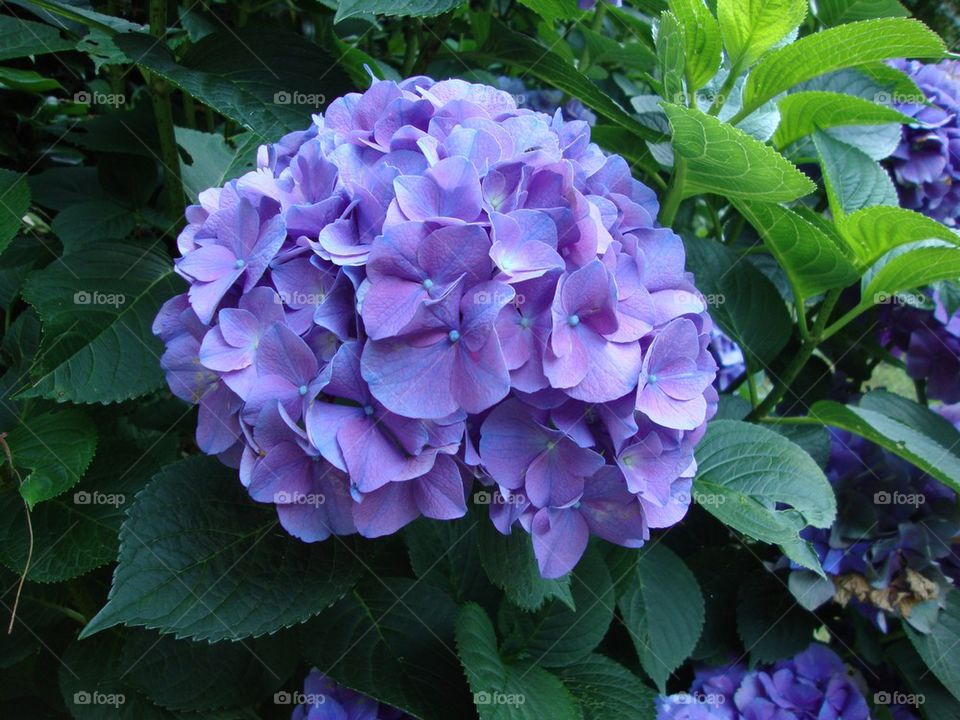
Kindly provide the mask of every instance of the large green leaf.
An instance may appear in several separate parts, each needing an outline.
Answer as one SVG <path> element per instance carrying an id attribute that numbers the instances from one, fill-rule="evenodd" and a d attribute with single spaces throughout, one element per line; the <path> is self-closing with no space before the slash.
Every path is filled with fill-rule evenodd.
<path id="1" fill-rule="evenodd" d="M 790 93 L 777 102 L 782 118 L 772 141 L 777 147 L 783 148 L 816 131 L 841 126 L 913 122 L 909 118 L 893 108 L 840 92 L 812 91 Z"/>
<path id="2" fill-rule="evenodd" d="M 946 49 L 941 39 L 920 22 L 910 19 L 888 18 L 851 23 L 809 35 L 791 44 L 772 52 L 762 59 L 749 75 L 744 93 L 744 105 L 739 114 L 745 116 L 782 92 L 802 82 L 842 68 L 866 65 L 893 58 L 908 57 L 937 59 L 946 56 Z"/>
<path id="3" fill-rule="evenodd" d="M 865 209 L 847 216 L 836 222 L 842 238 L 847 242 L 862 267 L 868 267 L 890 250 L 896 247 L 925 240 L 940 240 L 960 245 L 960 235 L 944 225 L 922 214 L 902 208 L 894 207 L 876 207 Z"/>
<path id="4" fill-rule="evenodd" d="M 897 0 L 817 0 L 817 15 L 824 24 L 830 26 L 851 22 L 887 17 L 909 17 L 909 11 Z"/>
<path id="5" fill-rule="evenodd" d="M 70 205 L 57 214 L 50 227 L 63 244 L 65 255 L 80 250 L 93 243 L 124 239 L 131 233 L 135 226 L 133 214 L 130 209 L 108 200 L 92 200 Z"/>
<path id="6" fill-rule="evenodd" d="M 469 512 L 465 517 L 454 521 L 436 522 L 424 517 L 405 528 L 403 533 L 413 570 L 417 577 L 444 590 L 455 600 L 499 597 L 499 591 L 488 581 L 480 560 L 480 549 L 477 538 L 479 523 L 488 523 L 488 519 Z"/>
<path id="7" fill-rule="evenodd" d="M 886 658 L 890 667 L 895 668 L 898 673 L 906 682 L 906 686 L 914 695 L 914 699 L 922 706 L 923 716 L 927 720 L 960 720 L 960 701 L 943 686 L 935 676 L 930 673 L 923 660 L 906 639 L 884 646 Z"/>
<path id="8" fill-rule="evenodd" d="M 663 106 L 673 131 L 672 141 L 675 152 L 686 161 L 684 196 L 708 192 L 732 198 L 741 197 L 772 202 L 787 202 L 806 195 L 814 190 L 814 184 L 792 164 L 772 148 L 738 129 L 700 111 L 665 102 Z"/>
<path id="9" fill-rule="evenodd" d="M 29 56 L 68 51 L 73 49 L 74 43 L 62 37 L 57 29 L 49 25 L 7 15 L 2 15 L 0 19 L 0 61 Z"/>
<path id="10" fill-rule="evenodd" d="M 960 431 L 948 420 L 938 413 L 906 397 L 884 390 L 873 390 L 862 397 L 859 404 L 861 408 L 880 413 L 920 432 L 932 439 L 956 455 L 960 456 Z"/>
<path id="11" fill-rule="evenodd" d="M 162 344 L 152 335 L 151 326 L 161 304 L 181 289 L 168 255 L 159 249 L 147 250 L 134 245 L 113 242 L 88 244 L 85 249 L 30 275 L 23 290 L 24 299 L 35 307 L 43 323 L 44 333 L 37 370 L 29 388 L 20 393 L 24 397 L 36 397 L 80 403 L 106 403 L 122 401 L 153 391 L 163 384 L 163 376 L 159 366 Z"/>
<path id="12" fill-rule="evenodd" d="M 734 205 L 755 228 L 787 274 L 796 293 L 805 299 L 819 294 L 828 289 L 845 287 L 858 280 L 859 274 L 831 237 L 793 211 L 777 204 L 756 202 L 740 199 L 734 201 Z"/>
<path id="13" fill-rule="evenodd" d="M 566 667 L 559 671 L 560 678 L 578 702 L 583 712 L 584 720 L 654 720 L 656 713 L 655 708 L 656 692 L 626 668 L 603 655 L 593 654 L 573 665 Z"/>
<path id="14" fill-rule="evenodd" d="M 683 32 L 685 64 L 685 71 L 688 92 L 692 94 L 705 85 L 716 73 L 721 63 L 722 49 L 721 35 L 718 23 L 702 0 L 671 0 L 670 7 L 679 22 Z"/>
<path id="15" fill-rule="evenodd" d="M 800 550 L 799 532 L 809 525 L 822 528 L 830 527 L 836 514 L 836 502 L 831 485 L 818 465 L 806 452 L 785 437 L 768 429 L 740 421 L 722 420 L 710 423 L 706 435 L 696 449 L 698 471 L 694 484 L 701 506 L 729 526 L 755 539 L 780 545 L 794 557 Z M 814 561 L 810 569 L 823 572 Z"/>
<path id="16" fill-rule="evenodd" d="M 830 204 L 836 218 L 873 206 L 897 206 L 899 202 L 897 192 L 892 180 L 884 168 L 860 150 L 837 140 L 823 132 L 815 131 L 813 136 L 824 174 L 824 181 Z"/>
<path id="17" fill-rule="evenodd" d="M 222 134 L 202 132 L 188 128 L 176 127 L 175 132 L 177 143 L 189 155 L 188 159 L 181 157 L 181 178 L 186 192 L 191 201 L 196 202 L 200 192 L 208 188 L 222 186 L 237 153 L 227 145 Z"/>
<path id="18" fill-rule="evenodd" d="M 0 168 L 0 253 L 6 248 L 20 229 L 22 217 L 26 214 L 30 201 L 30 190 L 25 176 L 5 169 Z"/>
<path id="19" fill-rule="evenodd" d="M 910 641 L 929 669 L 958 700 L 960 700 L 960 592 L 955 590 L 948 593 L 946 600 L 946 607 L 941 610 L 930 633 L 922 634 L 905 622 L 903 626 Z"/>
<path id="20" fill-rule="evenodd" d="M 580 100 L 584 105 L 643 139 L 659 143 L 666 139 L 663 135 L 643 125 L 626 112 L 612 99 L 560 55 L 530 38 L 510 29 L 494 19 L 487 41 L 479 52 L 470 54 L 482 60 L 490 60 L 507 63 Z"/>
<path id="21" fill-rule="evenodd" d="M 570 575 L 555 579 L 544 579 L 540 574 L 529 534 L 517 531 L 505 536 L 499 533 L 492 523 L 484 521 L 479 526 L 480 559 L 491 582 L 504 590 L 508 599 L 522 609 L 533 610 L 539 609 L 548 599 L 556 598 L 567 604 L 571 609 L 575 608 L 570 588 Z"/>
<path id="22" fill-rule="evenodd" d="M 343 0 L 337 4 L 336 22 L 360 15 L 383 15 L 401 17 L 429 17 L 439 15 L 460 6 L 466 0 Z"/>
<path id="23" fill-rule="evenodd" d="M 755 567 L 752 572 L 740 585 L 736 605 L 737 631 L 753 663 L 770 663 L 792 656 L 808 647 L 813 639 L 813 631 L 817 624 L 816 617 L 797 604 L 784 582 L 774 573 Z"/>
<path id="24" fill-rule="evenodd" d="M 352 551 L 336 538 L 317 544 L 302 543 L 279 529 L 275 511 L 253 503 L 237 480 L 236 473 L 211 458 L 193 458 L 170 465 L 160 472 L 136 499 L 121 530 L 118 564 L 107 604 L 82 631 L 82 638 L 122 623 L 201 640 L 238 639 L 270 633 L 312 617 L 344 595 L 357 577 Z"/>
<path id="25" fill-rule="evenodd" d="M 932 438 L 924 432 L 924 426 L 904 424 L 910 419 L 908 415 L 889 416 L 871 408 L 869 403 L 861 406 L 843 405 L 834 401 L 822 400 L 814 404 L 810 410 L 810 416 L 823 424 L 846 430 L 874 442 L 906 460 L 955 490 L 960 490 L 960 458 L 952 452 L 955 448 L 945 447 L 937 441 L 943 437 Z"/>
<path id="26" fill-rule="evenodd" d="M 553 22 L 557 20 L 572 20 L 583 16 L 585 13 L 579 9 L 575 3 L 568 3 L 561 0 L 521 0 L 522 4 L 532 9 L 536 12 L 548 22 Z M 444 0 L 433 0 L 436 2 L 441 2 Z"/>
<path id="27" fill-rule="evenodd" d="M 918 288 L 943 280 L 954 279 L 960 276 L 960 248 L 942 247 L 923 247 L 908 251 L 889 260 L 874 274 L 862 295 L 865 301 L 877 303 L 888 301 L 893 294 L 907 290 Z"/>
<path id="28" fill-rule="evenodd" d="M 705 616 L 704 601 L 696 578 L 680 558 L 662 544 L 654 542 L 640 553 L 636 562 L 635 579 L 618 601 L 622 617 L 637 651 L 642 666 L 663 694 L 667 678 L 694 650 L 701 634 Z"/>
<path id="29" fill-rule="evenodd" d="M 272 139 L 289 130 L 301 129 L 310 124 L 310 117 L 328 102 L 350 89 L 349 82 L 333 58 L 323 48 L 295 33 L 264 27 L 216 32 L 205 37 L 187 51 L 178 63 L 165 44 L 143 33 L 132 33 L 115 36 L 115 43 L 138 65 L 160 76 L 200 101 L 246 128 Z"/>
<path id="30" fill-rule="evenodd" d="M 685 68 L 684 47 L 684 33 L 676 17 L 671 11 L 664 11 L 660 16 L 656 40 L 656 46 L 660 78 L 662 89 L 662 96 L 676 103 L 683 103 L 685 99 L 683 85 Z"/>
<path id="31" fill-rule="evenodd" d="M 555 675 L 534 664 L 506 664 L 499 655 L 494 628 L 485 611 L 476 603 L 468 603 L 461 607 L 456 624 L 456 646 L 481 720 L 578 720 L 582 717 L 579 708 L 570 692 Z"/>
<path id="32" fill-rule="evenodd" d="M 352 592 L 304 626 L 301 634 L 305 658 L 342 684 L 422 718 L 467 717 L 469 704 L 454 648 L 454 627 L 458 607 L 444 592 L 426 583 L 409 579 L 389 578 L 365 580 Z"/>
<path id="33" fill-rule="evenodd" d="M 712 317 L 739 346 L 766 365 L 770 364 L 786 344 L 792 331 L 792 322 L 780 295 L 773 283 L 751 263 L 742 259 L 730 248 L 708 239 L 688 237 L 685 240 L 687 269 L 694 273 L 698 287 L 711 302 L 710 312 Z M 765 309 L 762 315 L 756 312 L 757 307 Z"/>
<path id="34" fill-rule="evenodd" d="M 32 507 L 41 502 L 56 497 L 78 483 L 92 460 L 96 449 L 97 435 L 95 427 L 83 412 L 75 408 L 63 409 L 24 419 L 7 435 L 6 442 L 10 450 L 14 465 L 21 469 L 22 482 L 20 486 L 20 494 Z"/>
<path id="35" fill-rule="evenodd" d="M 717 0 L 717 13 L 724 46 L 733 65 L 740 68 L 749 67 L 762 55 L 800 25 L 806 16 L 807 0 Z"/>
<path id="36" fill-rule="evenodd" d="M 589 654 L 603 639 L 613 618 L 613 608 L 616 601 L 610 575 L 599 553 L 589 549 L 573 574 L 571 589 L 576 611 L 557 599 L 550 600 L 536 613 L 522 611 L 511 604 L 503 606 L 499 620 L 504 638 L 504 654 L 528 658 L 545 667 L 561 667 L 577 662 Z"/>

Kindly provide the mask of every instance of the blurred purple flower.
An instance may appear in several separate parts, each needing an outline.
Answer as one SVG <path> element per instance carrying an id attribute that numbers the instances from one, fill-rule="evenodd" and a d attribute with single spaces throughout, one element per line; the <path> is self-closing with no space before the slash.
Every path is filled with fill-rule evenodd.
<path id="1" fill-rule="evenodd" d="M 313 669 L 305 680 L 303 692 L 294 695 L 300 702 L 293 711 L 291 720 L 407 720 L 410 716 L 397 709 L 377 701 L 370 697 L 337 684 L 317 669 Z"/>

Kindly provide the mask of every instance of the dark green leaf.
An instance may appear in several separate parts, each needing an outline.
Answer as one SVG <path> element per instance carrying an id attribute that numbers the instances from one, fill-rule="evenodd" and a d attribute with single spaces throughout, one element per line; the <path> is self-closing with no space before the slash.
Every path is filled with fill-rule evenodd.
<path id="1" fill-rule="evenodd" d="M 947 595 L 945 608 L 940 611 L 936 623 L 929 634 L 922 634 L 908 624 L 902 624 L 909 639 L 929 669 L 958 700 L 960 700 L 960 592 L 953 590 Z"/>
<path id="2" fill-rule="evenodd" d="M 64 254 L 76 252 L 93 243 L 124 239 L 131 233 L 134 227 L 134 220 L 130 209 L 106 200 L 93 200 L 71 205 L 59 212 L 50 226 L 64 246 Z"/>
<path id="3" fill-rule="evenodd" d="M 899 202 L 896 189 L 887 171 L 878 163 L 856 148 L 841 142 L 823 132 L 815 131 L 813 136 L 824 174 L 824 180 L 831 207 L 836 218 L 873 206 L 897 206 Z"/>
<path id="4" fill-rule="evenodd" d="M 401 17 L 429 17 L 442 14 L 461 5 L 466 0 L 344 0 L 338 4 L 335 20 L 337 22 L 356 16 L 365 15 L 383 15 Z"/>
<path id="5" fill-rule="evenodd" d="M 566 667 L 559 671 L 560 678 L 579 704 L 585 720 L 654 720 L 656 713 L 655 708 L 656 692 L 629 670 L 603 655 L 593 654 L 573 665 Z"/>
<path id="6" fill-rule="evenodd" d="M 21 220 L 28 210 L 30 199 L 30 190 L 24 175 L 0 168 L 0 253 L 8 246 L 21 227 Z"/>
<path id="7" fill-rule="evenodd" d="M 0 60 L 6 60 L 28 56 L 62 52 L 72 49 L 74 44 L 70 41 L 62 37 L 57 29 L 48 25 L 6 15 L 2 15 L 0 19 Z"/>
<path id="8" fill-rule="evenodd" d="M 752 574 L 744 580 L 740 587 L 737 605 L 737 629 L 746 651 L 750 653 L 751 663 L 770 663 L 792 656 L 808 647 L 813 639 L 813 632 L 817 625 L 816 617 L 799 606 L 783 581 L 774 573 L 755 568 Z"/>

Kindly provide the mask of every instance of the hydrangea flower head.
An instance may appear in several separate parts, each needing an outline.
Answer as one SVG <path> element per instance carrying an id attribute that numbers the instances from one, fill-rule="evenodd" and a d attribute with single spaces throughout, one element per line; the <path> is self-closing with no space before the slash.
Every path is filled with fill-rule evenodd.
<path id="1" fill-rule="evenodd" d="M 814 644 L 794 657 L 751 671 L 739 664 L 716 668 L 704 668 L 699 671 L 689 692 L 658 698 L 656 720 L 870 720 L 870 710 L 862 693 L 849 677 L 842 661 L 835 653 L 824 645 Z"/>
<path id="2" fill-rule="evenodd" d="M 463 516 L 474 478 L 492 489 L 491 520 L 501 532 L 529 531 L 543 575 L 560 576 L 577 564 L 590 533 L 632 548 L 685 515 L 694 468 L 693 450 L 716 406 L 715 363 L 708 349 L 713 325 L 685 264 L 681 238 L 654 222 L 659 208 L 652 190 L 633 179 L 626 161 L 591 144 L 589 123 L 518 107 L 512 95 L 489 86 L 416 77 L 400 82 L 376 82 L 366 91 L 337 99 L 306 129 L 260 150 L 256 170 L 201 194 L 180 237 L 177 270 L 189 283 L 188 293 L 168 301 L 155 321 L 155 332 L 168 344 L 162 363 L 175 394 L 200 406 L 197 445 L 236 467 L 253 500 L 275 504 L 283 527 L 306 542 L 354 532 L 370 538 L 390 534 L 420 516 L 444 520 Z"/>
<path id="3" fill-rule="evenodd" d="M 916 120 L 903 128 L 901 142 L 889 160 L 898 187 L 901 203 L 906 207 L 917 210 L 950 226 L 956 226 L 960 217 L 960 62 L 948 60 L 933 64 L 902 60 L 893 62 L 894 67 L 906 73 L 917 85 L 930 103 L 926 104 L 913 99 L 896 105 L 897 109 Z"/>

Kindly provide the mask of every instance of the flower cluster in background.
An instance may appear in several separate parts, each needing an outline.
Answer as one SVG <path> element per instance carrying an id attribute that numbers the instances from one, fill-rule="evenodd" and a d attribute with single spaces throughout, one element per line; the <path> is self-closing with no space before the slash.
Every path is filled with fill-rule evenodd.
<path id="1" fill-rule="evenodd" d="M 659 698 L 657 702 L 657 720 L 870 720 L 870 709 L 861 691 L 849 676 L 842 660 L 825 645 L 814 644 L 793 658 L 750 671 L 742 663 L 716 668 L 704 668 L 697 672 L 690 691 Z"/>
<path id="2" fill-rule="evenodd" d="M 314 668 L 305 680 L 303 693 L 298 699 L 303 700 L 293 711 L 291 720 L 404 720 L 410 716 L 395 708 L 383 704 L 367 696 L 342 687 Z"/>
<path id="3" fill-rule="evenodd" d="M 577 98 L 568 98 L 563 91 L 555 88 L 529 88 L 522 79 L 508 76 L 497 77 L 497 87 L 513 95 L 520 106 L 553 116 L 559 108 L 564 120 L 570 121 L 575 120 L 585 121 L 592 126 L 596 123 L 596 115 Z"/>
<path id="4" fill-rule="evenodd" d="M 737 343 L 715 326 L 711 333 L 711 340 L 709 349 L 718 366 L 717 381 L 717 388 L 722 392 L 726 390 L 745 373 L 747 369 L 744 353 Z"/>
<path id="5" fill-rule="evenodd" d="M 889 160 L 897 184 L 902 205 L 921 212 L 954 228 L 960 216 L 960 113 L 960 62 L 948 60 L 933 64 L 902 60 L 893 62 L 893 66 L 909 75 L 930 102 L 924 105 L 919 98 L 904 98 L 896 104 L 897 109 L 915 119 L 916 123 L 903 126 L 902 141 Z"/>
<path id="6" fill-rule="evenodd" d="M 929 294 L 933 302 L 932 310 L 899 303 L 884 306 L 882 313 L 880 343 L 905 363 L 907 373 L 912 379 L 923 382 L 928 398 L 950 404 L 960 402 L 960 310 L 949 310 L 941 292 L 933 289 Z"/>
<path id="7" fill-rule="evenodd" d="M 282 526 L 304 541 L 319 541 L 333 534 L 389 535 L 419 516 L 450 520 L 466 513 L 465 494 L 474 476 L 493 488 L 490 517 L 503 534 L 518 526 L 531 534 L 542 574 L 557 577 L 574 567 L 592 533 L 630 548 L 643 544 L 651 529 L 672 525 L 686 513 L 694 469 L 693 450 L 716 406 L 715 362 L 708 349 L 712 328 L 705 301 L 686 271 L 683 243 L 671 230 L 656 226 L 657 202 L 653 191 L 633 179 L 626 161 L 591 144 L 589 124 L 518 108 L 511 94 L 488 86 L 416 77 L 400 83 L 376 81 L 368 91 L 339 98 L 308 128 L 260 150 L 257 170 L 200 195 L 180 236 L 177 270 L 190 284 L 188 293 L 169 300 L 155 321 L 155 332 L 168 344 L 162 362 L 174 394 L 200 405 L 197 441 L 202 450 L 235 465 L 254 500 L 276 504 Z"/>
<path id="8" fill-rule="evenodd" d="M 888 616 L 902 617 L 919 628 L 927 627 L 934 622 L 945 595 L 958 577 L 957 538 L 960 534 L 960 516 L 954 492 L 910 464 L 871 442 L 843 431 L 834 430 L 827 474 L 836 491 L 838 510 L 837 520 L 830 529 L 807 528 L 801 535 L 812 543 L 833 586 L 831 593 L 804 599 L 810 605 L 832 598 L 843 604 L 851 604 L 881 629 L 886 630 Z M 799 573 L 810 573 L 806 570 L 795 569 Z"/>

